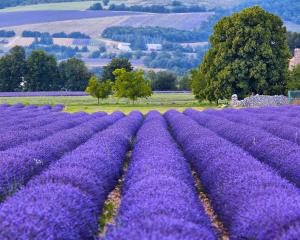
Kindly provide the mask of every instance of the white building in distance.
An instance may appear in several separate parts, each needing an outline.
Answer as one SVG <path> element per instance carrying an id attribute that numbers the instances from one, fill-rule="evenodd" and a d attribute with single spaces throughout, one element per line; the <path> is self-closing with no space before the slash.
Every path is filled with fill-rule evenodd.
<path id="1" fill-rule="evenodd" d="M 132 51 L 132 50 L 130 46 L 132 44 L 128 43 L 119 43 L 117 47 L 119 51 L 120 50 L 126 52 L 128 52 Z"/>
<path id="2" fill-rule="evenodd" d="M 162 44 L 147 44 L 146 47 L 147 45 L 147 50 L 150 51 L 158 51 L 162 50 Z"/>
<path id="3" fill-rule="evenodd" d="M 294 57 L 290 60 L 289 65 L 289 69 L 292 70 L 296 65 L 300 64 L 300 49 L 298 48 L 297 47 L 294 51 Z"/>

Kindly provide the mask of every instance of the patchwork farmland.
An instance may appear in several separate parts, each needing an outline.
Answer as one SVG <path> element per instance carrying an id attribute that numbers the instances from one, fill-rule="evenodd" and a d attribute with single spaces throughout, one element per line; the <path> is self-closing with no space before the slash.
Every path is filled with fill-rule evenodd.
<path id="1" fill-rule="evenodd" d="M 63 106 L 40 106 L 17 104 L 13 105 L 3 104 L 0 107 L 0 117 L 2 121 L 0 144 L 0 200 L 0 239 L 53 239 L 95 239 L 196 239 L 294 239 L 300 236 L 299 226 L 300 198 L 299 189 L 300 183 L 299 166 L 300 142 L 298 137 L 300 108 L 291 106 L 248 109 L 207 110 L 202 112 L 189 109 L 181 113 L 171 109 L 162 115 L 154 110 L 145 115 L 135 110 L 126 116 L 120 112 L 115 112 L 109 115 L 103 112 L 89 114 L 81 112 L 72 114 L 61 112 Z M 110 219 L 105 215 L 110 206 L 113 215 Z"/>
<path id="2" fill-rule="evenodd" d="M 191 30 L 198 27 L 203 23 L 207 21 L 209 17 L 213 15 L 213 12 L 209 13 L 167 14 L 140 13 L 132 12 L 124 12 L 102 11 L 94 13 L 89 11 L 34 11 L 33 13 L 29 11 L 29 12 L 0 13 L 0 19 L 2 18 L 0 25 L 0 29 L 10 29 L 16 31 L 17 35 L 21 35 L 24 30 L 36 31 L 53 33 L 58 32 L 64 32 L 68 33 L 80 30 L 82 32 L 96 39 L 102 31 L 107 28 L 113 26 L 131 26 L 135 27 L 140 26 L 153 26 L 168 27 L 180 29 L 189 29 Z M 41 16 L 45 16 L 46 17 L 38 18 Z M 12 18 L 17 20 L 11 21 Z M 50 21 L 52 25 L 48 25 Z M 45 15 L 49 13 L 50 15 Z"/>
<path id="3" fill-rule="evenodd" d="M 45 23 L 59 21 L 74 20 L 78 19 L 101 18 L 117 16 L 130 15 L 137 15 L 140 13 L 133 12 L 127 13 L 129 12 L 103 11 L 54 11 L 34 11 L 14 12 L 0 13 L 0 27 L 6 27 L 24 25 L 28 24 Z"/>

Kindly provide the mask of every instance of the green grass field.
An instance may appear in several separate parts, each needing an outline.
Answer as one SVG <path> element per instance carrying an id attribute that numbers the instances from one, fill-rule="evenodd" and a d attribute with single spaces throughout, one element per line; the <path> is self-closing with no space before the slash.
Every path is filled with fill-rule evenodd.
<path id="1" fill-rule="evenodd" d="M 147 99 L 142 99 L 134 103 L 134 104 L 125 99 L 117 99 L 112 97 L 104 101 L 98 105 L 96 99 L 89 96 L 79 97 L 16 97 L 0 98 L 0 104 L 5 103 L 13 104 L 18 103 L 41 105 L 48 104 L 52 105 L 59 104 L 63 104 L 65 107 L 65 111 L 69 112 L 73 112 L 84 111 L 90 113 L 100 111 L 104 111 L 110 113 L 118 110 L 123 112 L 128 113 L 133 110 L 138 110 L 144 113 L 146 113 L 151 110 L 157 110 L 163 113 L 164 112 L 170 109 L 175 109 L 179 111 L 183 111 L 185 109 L 190 107 L 195 109 L 202 110 L 208 108 L 215 108 L 218 106 L 204 102 L 200 103 L 194 99 L 192 94 L 184 93 L 179 93 L 177 94 L 155 94 L 151 97 Z"/>

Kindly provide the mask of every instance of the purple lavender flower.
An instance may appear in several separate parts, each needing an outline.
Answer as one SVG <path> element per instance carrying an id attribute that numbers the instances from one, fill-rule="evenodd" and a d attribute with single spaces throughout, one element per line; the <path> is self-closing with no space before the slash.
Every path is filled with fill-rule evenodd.
<path id="1" fill-rule="evenodd" d="M 182 114 L 175 111 L 169 111 L 165 115 L 176 139 L 182 146 L 187 157 L 198 174 L 206 192 L 211 200 L 214 209 L 226 227 L 230 235 L 230 239 L 298 239 L 300 236 L 299 220 L 300 208 L 300 195 L 298 189 L 286 180 L 282 178 L 273 170 L 248 154 L 238 147 L 222 138 L 206 128 L 202 127 L 190 118 Z M 219 125 L 216 122 L 216 129 L 222 129 L 226 124 L 221 125 L 221 120 Z M 192 116 L 197 115 L 190 110 L 185 113 Z M 207 115 L 206 122 L 209 118 L 214 119 L 212 115 L 202 114 Z M 233 124 L 239 128 L 239 124 Z M 210 121 L 206 124 L 211 126 Z M 245 132 L 240 133 L 242 136 Z"/>
<path id="2" fill-rule="evenodd" d="M 161 115 L 157 112 L 150 112 L 147 116 L 142 127 L 139 131 L 136 139 L 129 167 L 125 177 L 125 183 L 123 189 L 121 206 L 117 218 L 117 224 L 109 230 L 105 240 L 116 239 L 120 240 L 127 239 L 215 239 L 215 235 L 212 230 L 210 222 L 199 202 L 191 173 L 187 162 L 170 135 L 168 131 L 166 123 Z"/>
<path id="3" fill-rule="evenodd" d="M 300 164 L 299 160 L 300 156 L 300 149 L 299 145 L 277 137 L 261 129 L 245 125 L 232 122 L 223 118 L 204 113 L 201 113 L 191 109 L 185 111 L 185 114 L 191 117 L 199 123 L 199 124 L 208 128 L 215 132 L 222 137 L 236 144 L 250 153 L 254 157 L 267 164 L 279 171 L 280 175 L 294 183 L 298 186 L 300 186 Z"/>
<path id="4" fill-rule="evenodd" d="M 122 169 L 125 157 L 130 145 L 131 140 L 143 120 L 141 113 L 137 112 L 133 112 L 127 117 L 122 118 L 116 122 L 105 130 L 96 134 L 86 142 L 54 163 L 40 175 L 35 177 L 21 190 L 11 197 L 7 199 L 0 207 L 0 239 L 18 239 L 22 240 L 33 239 L 95 239 L 97 235 L 98 217 L 101 213 L 102 207 L 106 198 L 109 193 L 115 186 L 122 173 Z"/>
<path id="5" fill-rule="evenodd" d="M 30 141 L 16 147 L 0 152 L 0 196 L 2 198 L 14 192 L 25 183 L 33 176 L 39 173 L 52 162 L 58 159 L 63 155 L 77 147 L 88 140 L 92 136 L 96 133 L 104 129 L 115 122 L 119 119 L 124 116 L 121 112 L 116 112 L 110 116 L 97 118 L 93 117 L 89 120 L 85 117 L 78 121 L 81 123 L 78 126 L 58 132 L 40 141 Z"/>

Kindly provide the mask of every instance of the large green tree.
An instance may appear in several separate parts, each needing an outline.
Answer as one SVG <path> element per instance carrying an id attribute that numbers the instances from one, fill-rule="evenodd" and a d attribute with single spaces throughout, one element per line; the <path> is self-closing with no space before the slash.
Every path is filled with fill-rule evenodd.
<path id="1" fill-rule="evenodd" d="M 114 87 L 116 97 L 120 98 L 124 97 L 134 101 L 140 98 L 148 97 L 152 95 L 151 87 L 150 86 L 149 81 L 144 78 L 144 72 L 142 71 L 138 71 L 128 72 L 124 69 L 116 69 L 114 72 L 116 79 L 115 83 L 113 89 Z"/>
<path id="2" fill-rule="evenodd" d="M 8 54 L 0 59 L 0 90 L 3 91 L 15 91 L 21 88 L 21 86 L 20 85 L 26 72 L 26 57 L 24 48 L 17 46 L 10 50 L 9 54 Z"/>
<path id="3" fill-rule="evenodd" d="M 115 81 L 115 75 L 113 74 L 116 69 L 124 69 L 128 72 L 130 72 L 134 69 L 128 59 L 122 58 L 114 58 L 107 66 L 103 67 L 102 77 L 102 80 L 109 80 L 113 82 Z"/>
<path id="4" fill-rule="evenodd" d="M 205 98 L 211 101 L 215 101 L 219 99 L 228 98 L 233 94 L 237 94 L 242 98 L 253 92 L 261 94 L 285 94 L 288 74 L 288 63 L 290 56 L 287 40 L 287 33 L 282 21 L 280 18 L 263 10 L 261 7 L 252 7 L 224 18 L 219 21 L 214 28 L 214 32 L 210 39 L 211 47 L 205 56 L 198 72 L 198 77 L 192 80 L 200 83 L 193 82 L 193 86 L 197 86 L 192 90 L 199 99 Z"/>
<path id="5" fill-rule="evenodd" d="M 33 51 L 29 56 L 27 60 L 27 72 L 25 78 L 26 83 L 24 87 L 28 91 L 43 91 L 56 90 L 55 83 L 59 78 L 56 58 L 52 55 L 50 55 L 43 51 L 37 50 L 39 51 Z"/>
<path id="6" fill-rule="evenodd" d="M 84 91 L 86 88 L 91 75 L 83 61 L 75 58 L 71 58 L 66 61 L 61 62 L 59 65 L 60 85 L 64 87 L 66 90 L 73 91 Z"/>

